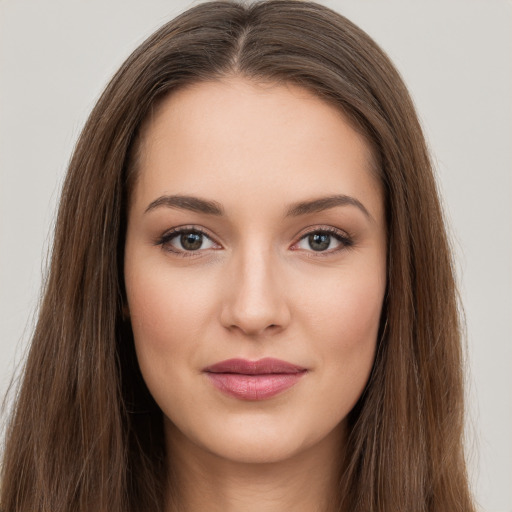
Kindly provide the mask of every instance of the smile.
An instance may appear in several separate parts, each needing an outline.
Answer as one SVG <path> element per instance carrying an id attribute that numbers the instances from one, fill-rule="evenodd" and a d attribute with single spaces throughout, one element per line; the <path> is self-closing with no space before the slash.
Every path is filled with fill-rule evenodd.
<path id="1" fill-rule="evenodd" d="M 212 384 L 223 393 L 239 399 L 255 401 L 268 399 L 281 393 L 293 386 L 307 373 L 306 369 L 281 360 L 270 358 L 266 358 L 256 361 L 250 361 L 242 359 L 232 359 L 220 362 L 208 367 L 203 370 Z"/>

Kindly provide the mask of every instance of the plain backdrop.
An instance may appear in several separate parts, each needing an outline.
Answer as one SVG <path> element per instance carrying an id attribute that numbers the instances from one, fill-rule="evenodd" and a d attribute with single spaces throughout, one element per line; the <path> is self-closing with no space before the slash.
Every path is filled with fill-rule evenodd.
<path id="1" fill-rule="evenodd" d="M 371 35 L 392 58 L 409 86 L 432 150 L 457 260 L 457 267 L 467 323 L 468 367 L 468 453 L 475 494 L 484 511 L 512 512 L 512 114 L 512 2 L 503 0 L 334 0 L 321 2 L 352 19 Z M 132 50 L 160 25 L 191 5 L 190 1 L 131 0 L 0 0 L 0 392 L 3 396 L 17 366 L 22 362 L 33 325 L 60 187 L 73 146 L 87 116 L 105 83 Z"/>

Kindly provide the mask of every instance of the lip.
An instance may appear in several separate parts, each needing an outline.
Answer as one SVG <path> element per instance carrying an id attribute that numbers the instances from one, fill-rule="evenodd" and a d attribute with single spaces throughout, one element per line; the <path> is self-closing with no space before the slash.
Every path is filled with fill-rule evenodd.
<path id="1" fill-rule="evenodd" d="M 255 401 L 269 399 L 292 387 L 307 373 L 307 369 L 278 359 L 270 358 L 264 358 L 256 361 L 251 361 L 243 359 L 229 359 L 204 368 L 203 371 L 214 386 L 222 392 L 228 395 L 239 399 Z"/>

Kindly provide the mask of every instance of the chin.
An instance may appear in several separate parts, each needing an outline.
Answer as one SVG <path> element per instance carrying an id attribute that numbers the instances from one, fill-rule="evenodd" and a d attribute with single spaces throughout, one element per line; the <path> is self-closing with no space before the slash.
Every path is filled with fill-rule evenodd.
<path id="1" fill-rule="evenodd" d="M 213 425 L 208 429 L 204 428 L 199 432 L 182 431 L 179 435 L 181 448 L 185 449 L 187 443 L 192 443 L 199 451 L 230 462 L 245 464 L 269 464 L 282 462 L 314 452 L 330 438 L 334 436 L 341 441 L 345 425 L 345 421 L 331 429 L 326 425 L 319 429 L 310 429 L 301 421 L 292 421 L 268 422 L 268 418 L 253 418 L 240 419 L 220 425 Z M 177 430 L 177 426 L 172 427 Z"/>
<path id="2" fill-rule="evenodd" d="M 220 439 L 215 443 L 210 443 L 210 450 L 219 457 L 233 462 L 245 464 L 268 464 L 281 462 L 292 458 L 300 452 L 302 443 L 301 441 L 288 438 L 285 443 L 284 436 L 269 436 L 258 434 L 250 438 L 246 436 L 241 437 L 231 436 L 225 439 Z"/>

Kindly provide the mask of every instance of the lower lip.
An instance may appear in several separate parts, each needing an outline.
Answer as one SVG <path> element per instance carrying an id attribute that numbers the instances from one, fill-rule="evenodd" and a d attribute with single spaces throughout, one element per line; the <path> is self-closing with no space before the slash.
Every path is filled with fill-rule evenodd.
<path id="1" fill-rule="evenodd" d="M 228 395 L 239 399 L 256 401 L 268 399 L 277 395 L 292 387 L 307 373 L 305 371 L 291 374 L 271 374 L 251 375 L 231 373 L 206 373 L 211 383 L 219 390 Z"/>

